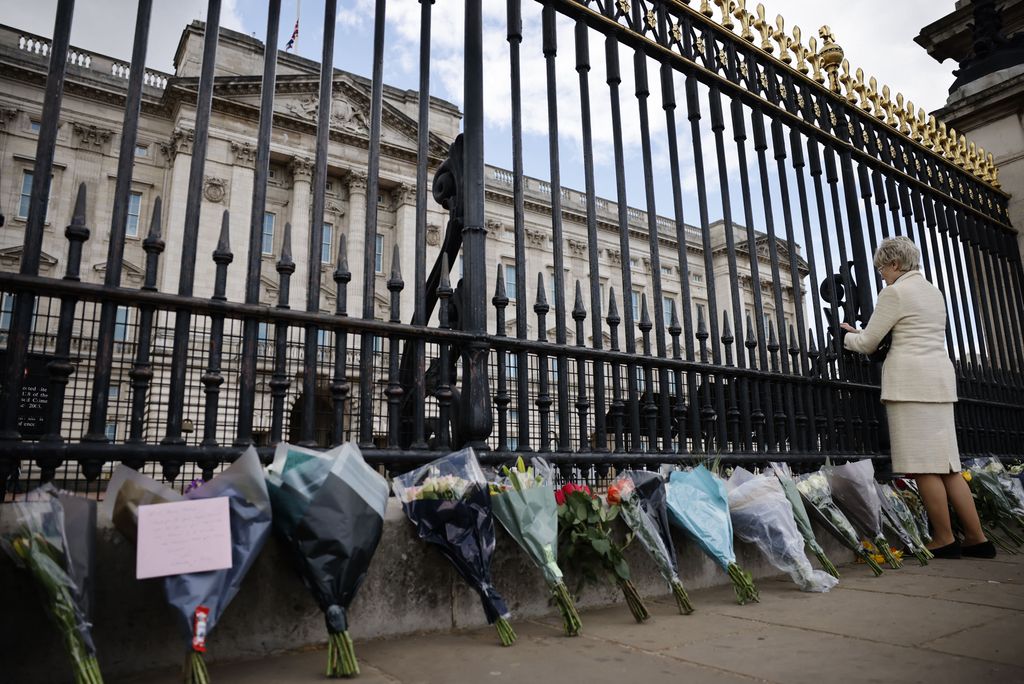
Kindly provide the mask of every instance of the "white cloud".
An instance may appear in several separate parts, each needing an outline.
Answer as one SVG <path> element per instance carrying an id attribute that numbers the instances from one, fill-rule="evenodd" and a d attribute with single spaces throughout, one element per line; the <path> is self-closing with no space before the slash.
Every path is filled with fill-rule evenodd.
<path id="1" fill-rule="evenodd" d="M 353 28 L 360 28 L 366 26 L 372 27 L 374 15 L 374 4 L 373 0 L 342 0 L 336 15 L 336 22 L 342 25 Z"/>
<path id="2" fill-rule="evenodd" d="M 77 3 L 72 25 L 71 44 L 78 48 L 128 61 L 131 57 L 138 3 L 133 0 L 90 0 Z M 205 18 L 207 3 L 203 0 L 175 0 L 174 2 L 158 1 L 153 3 L 146 64 L 149 68 L 168 72 L 173 71 L 173 58 L 182 30 L 194 19 Z M 11 26 L 47 37 L 52 37 L 57 0 L 36 0 L 30 3 L 0 3 L 0 22 Z M 239 0 L 224 0 L 221 11 L 221 26 L 245 33 L 246 27 L 239 10 Z"/>

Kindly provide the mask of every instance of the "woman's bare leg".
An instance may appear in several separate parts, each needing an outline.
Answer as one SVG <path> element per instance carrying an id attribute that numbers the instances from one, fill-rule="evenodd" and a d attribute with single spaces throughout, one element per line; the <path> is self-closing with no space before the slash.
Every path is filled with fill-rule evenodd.
<path id="1" fill-rule="evenodd" d="M 941 476 L 937 474 L 920 474 L 914 476 L 930 522 L 932 527 L 932 541 L 927 547 L 933 549 L 945 546 L 954 542 L 949 512 L 949 503 L 947 497 L 947 489 Z"/>
<path id="2" fill-rule="evenodd" d="M 983 543 L 986 539 L 982 530 L 979 518 L 969 486 L 960 473 L 943 474 L 941 478 L 946 492 L 946 496 L 964 527 L 964 545 L 971 545 Z"/>

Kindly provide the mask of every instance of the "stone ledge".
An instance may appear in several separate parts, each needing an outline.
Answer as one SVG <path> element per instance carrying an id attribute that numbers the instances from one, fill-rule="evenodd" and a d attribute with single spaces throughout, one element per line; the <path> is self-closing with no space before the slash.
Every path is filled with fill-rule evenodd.
<path id="1" fill-rule="evenodd" d="M 382 540 L 350 613 L 350 630 L 358 650 L 358 641 L 375 637 L 478 627 L 486 623 L 478 597 L 458 576 L 438 552 L 416 538 L 414 530 L 393 498 L 389 503 Z M 173 613 L 164 601 L 160 580 L 134 580 L 134 547 L 109 525 L 101 525 L 97 541 L 97 579 L 94 635 L 104 676 L 112 678 L 175 665 L 184 659 L 186 639 L 176 631 Z M 326 631 L 322 614 L 299 579 L 283 546 L 273 535 L 239 592 L 211 635 L 207 657 L 210 662 L 251 659 L 275 653 L 325 644 Z M 4 681 L 50 683 L 65 682 L 68 675 L 67 657 L 55 630 L 45 617 L 30 581 L 5 558 L 0 559 L 0 584 L 4 595 L 0 634 Z M 540 573 L 509 536 L 498 526 L 497 547 L 492 568 L 494 583 L 511 610 L 513 627 L 517 619 L 555 614 Z M 683 582 L 689 590 L 727 584 L 729 579 L 697 546 L 673 529 Z M 651 561 L 637 543 L 626 550 L 638 591 L 645 597 L 668 596 L 670 592 Z M 738 562 L 757 578 L 779 574 L 752 546 L 737 542 Z M 621 594 L 612 584 L 584 588 L 579 607 L 590 608 L 623 602 Z M 836 563 L 848 562 L 852 555 L 819 529 L 818 538 Z M 623 605 L 623 623 L 633 621 Z"/>

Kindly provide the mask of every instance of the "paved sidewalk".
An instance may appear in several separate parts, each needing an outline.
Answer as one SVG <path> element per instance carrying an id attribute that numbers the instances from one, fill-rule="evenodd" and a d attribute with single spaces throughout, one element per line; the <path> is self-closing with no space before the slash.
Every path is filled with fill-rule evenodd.
<path id="1" fill-rule="evenodd" d="M 721 684 L 756 681 L 789 684 L 832 682 L 1024 682 L 1024 556 L 1001 555 L 996 560 L 936 560 L 921 568 L 911 557 L 902 570 L 888 570 L 877 579 L 863 566 L 843 566 L 841 585 L 826 595 L 800 593 L 791 582 L 778 579 L 760 582 L 761 604 L 737 606 L 730 586 L 691 593 L 697 613 L 679 616 L 670 597 L 647 602 L 653 617 L 645 624 L 635 625 L 624 605 L 583 613 L 584 635 L 574 640 L 561 636 L 559 617 L 514 622 L 520 640 L 511 648 L 500 648 L 494 629 L 428 634 L 355 643 L 362 673 L 356 681 L 366 684 L 428 684 L 506 682 L 598 682 L 640 684 Z M 319 650 L 238 663 L 214 664 L 209 670 L 213 684 L 324 682 L 325 651 Z M 120 681 L 126 684 L 178 684 L 180 673 L 163 671 Z"/>

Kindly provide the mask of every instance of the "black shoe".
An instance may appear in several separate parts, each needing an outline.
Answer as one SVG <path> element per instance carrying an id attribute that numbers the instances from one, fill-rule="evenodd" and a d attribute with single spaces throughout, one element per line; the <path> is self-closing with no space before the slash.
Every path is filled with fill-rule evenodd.
<path id="1" fill-rule="evenodd" d="M 996 551 L 995 547 L 991 541 L 987 541 L 981 543 L 962 547 L 961 552 L 964 557 L 980 558 L 985 559 L 991 559 L 996 557 Z"/>
<path id="2" fill-rule="evenodd" d="M 961 558 L 962 552 L 961 544 L 957 539 L 955 541 L 947 545 L 930 550 L 935 559 L 957 559 Z M 967 547 L 971 549 L 975 547 Z"/>

